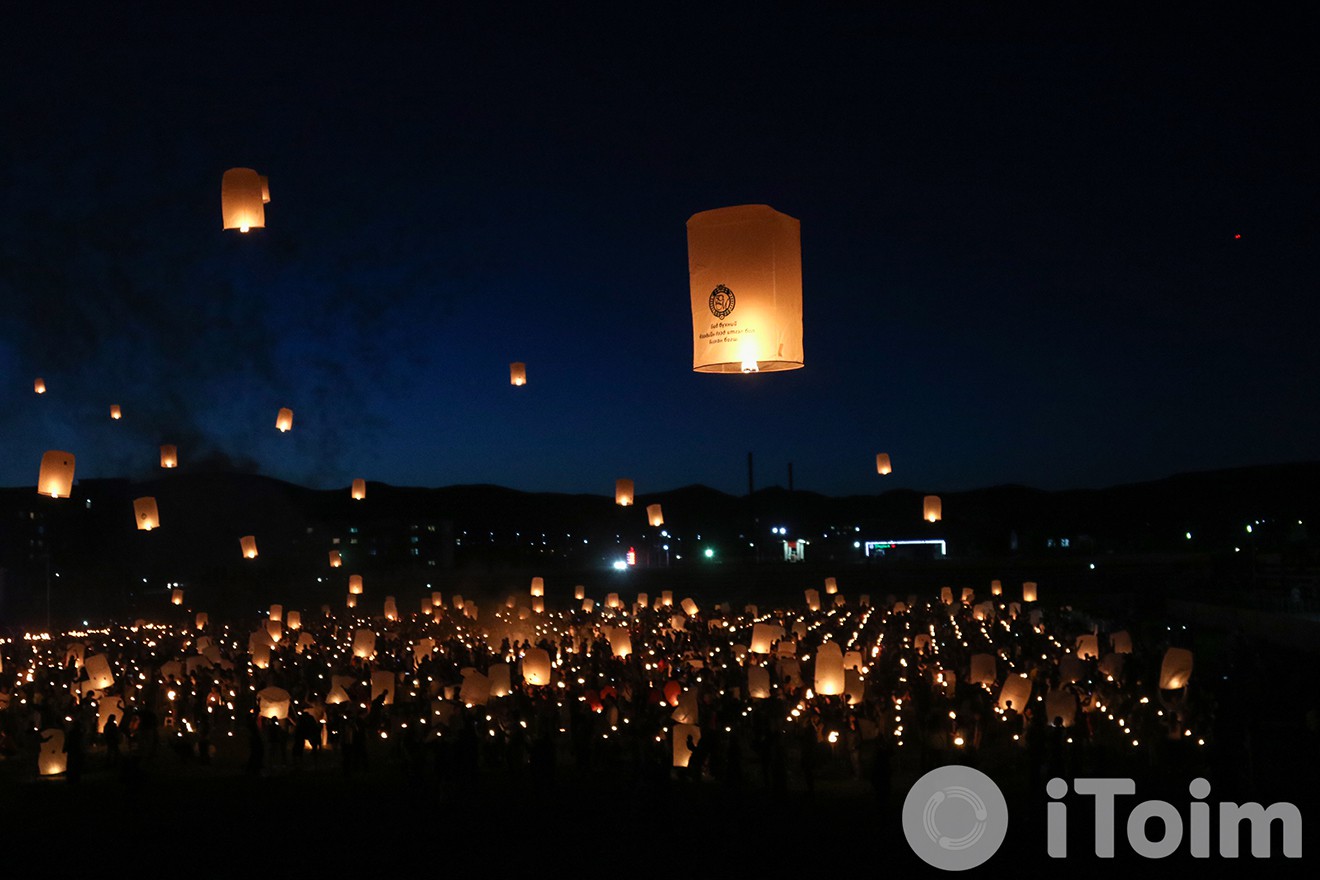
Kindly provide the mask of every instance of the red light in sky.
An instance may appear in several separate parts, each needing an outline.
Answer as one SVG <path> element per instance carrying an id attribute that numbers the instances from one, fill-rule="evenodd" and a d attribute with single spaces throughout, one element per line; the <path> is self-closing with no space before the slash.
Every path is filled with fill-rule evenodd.
<path id="1" fill-rule="evenodd" d="M 1236 239 L 1241 239 L 1242 237 L 1240 233 L 1239 234 L 1235 234 L 1234 237 Z"/>

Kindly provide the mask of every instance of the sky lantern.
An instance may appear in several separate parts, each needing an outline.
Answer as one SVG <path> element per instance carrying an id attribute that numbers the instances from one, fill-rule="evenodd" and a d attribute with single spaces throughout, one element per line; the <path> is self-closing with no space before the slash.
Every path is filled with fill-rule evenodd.
<path id="1" fill-rule="evenodd" d="M 359 478 L 352 481 L 351 496 L 353 500 L 364 500 L 366 496 L 366 483 L 364 479 Z"/>
<path id="2" fill-rule="evenodd" d="M 647 512 L 649 525 L 653 527 L 658 527 L 664 524 L 662 509 L 661 504 L 652 504 L 647 506 Z"/>
<path id="3" fill-rule="evenodd" d="M 34 382 L 34 392 L 37 394 L 45 394 L 47 389 L 43 378 L 37 377 Z"/>
<path id="4" fill-rule="evenodd" d="M 346 598 L 346 608 L 352 609 L 357 607 L 357 594 L 349 593 Z"/>
<path id="5" fill-rule="evenodd" d="M 490 696 L 498 698 L 509 696 L 512 692 L 510 665 L 504 662 L 496 662 L 491 665 L 487 674 L 490 684 Z"/>
<path id="6" fill-rule="evenodd" d="M 1023 582 L 1023 602 L 1037 602 L 1037 582 Z"/>
<path id="7" fill-rule="evenodd" d="M 822 695 L 839 695 L 844 693 L 846 684 L 842 650 L 838 644 L 831 641 L 821 645 L 815 655 L 815 692 Z"/>
<path id="8" fill-rule="evenodd" d="M 685 598 L 680 604 L 687 616 L 694 617 L 698 615 L 699 611 L 698 607 L 692 598 Z"/>
<path id="9" fill-rule="evenodd" d="M 615 496 L 617 505 L 622 506 L 631 506 L 634 502 L 634 484 L 632 479 L 621 478 L 616 481 L 616 491 Z"/>
<path id="10" fill-rule="evenodd" d="M 268 186 L 263 186 L 263 178 L 255 170 L 248 168 L 232 168 L 224 172 L 222 179 L 222 206 L 223 230 L 236 229 L 245 234 L 252 228 L 264 228 L 264 204 L 263 193 L 268 193 Z"/>
<path id="11" fill-rule="evenodd" d="M 95 690 L 103 691 L 111 687 L 114 682 L 114 676 L 107 658 L 105 654 L 95 654 L 84 657 L 84 667 L 88 676 L 88 681 Z"/>
<path id="12" fill-rule="evenodd" d="M 818 591 L 814 589 L 808 589 L 804 591 L 804 597 L 808 610 L 815 612 L 820 610 L 820 601 Z"/>
<path id="13" fill-rule="evenodd" d="M 439 609 L 443 606 L 443 602 L 442 593 L 439 591 L 433 591 L 431 594 L 431 600 L 434 608 Z"/>
<path id="14" fill-rule="evenodd" d="M 261 190 L 262 205 L 270 203 L 271 200 L 269 190 L 268 176 L 264 175 L 259 175 Z"/>
<path id="15" fill-rule="evenodd" d="M 605 603 L 607 608 L 616 609 L 622 607 L 622 604 L 618 593 L 612 593 L 607 594 Z"/>
<path id="16" fill-rule="evenodd" d="M 374 704 L 379 697 L 384 697 L 383 705 L 392 705 L 394 702 L 396 682 L 396 677 L 394 672 L 386 670 L 374 670 L 371 677 L 371 700 Z"/>
<path id="17" fill-rule="evenodd" d="M 939 496 L 930 495 L 923 498 L 923 519 L 932 523 L 942 520 L 942 505 Z"/>
<path id="18" fill-rule="evenodd" d="M 663 590 L 661 593 L 661 602 L 664 606 L 669 607 L 673 605 L 673 595 L 671 590 Z"/>
<path id="19" fill-rule="evenodd" d="M 826 577 L 824 583 L 826 595 L 832 595 L 837 594 L 838 590 L 836 577 Z"/>
<path id="20" fill-rule="evenodd" d="M 593 611 L 594 607 L 594 600 L 590 598 L 583 598 L 581 607 L 582 611 L 589 613 Z"/>
<path id="21" fill-rule="evenodd" d="M 62 729 L 53 728 L 41 731 L 38 759 L 38 771 L 40 776 L 53 776 L 63 774 L 67 771 L 68 756 L 65 750 L 65 735 Z"/>
<path id="22" fill-rule="evenodd" d="M 115 718 L 117 725 L 125 719 L 125 711 L 122 697 L 107 695 L 97 700 L 98 705 L 97 724 L 96 730 L 98 734 L 103 733 L 105 725 L 111 717 Z"/>
<path id="23" fill-rule="evenodd" d="M 52 450 L 44 453 L 40 465 L 37 492 L 57 499 L 70 497 L 74 477 L 75 459 L 73 454 L 61 451 Z"/>
<path id="24" fill-rule="evenodd" d="M 611 631 L 608 639 L 614 656 L 618 658 L 624 658 L 628 656 L 632 653 L 632 647 L 630 631 L 625 627 L 617 627 Z"/>
<path id="25" fill-rule="evenodd" d="M 749 696 L 753 699 L 766 699 L 770 697 L 770 677 L 768 668 L 760 666 L 748 666 L 747 671 Z"/>
<path id="26" fill-rule="evenodd" d="M 160 526 L 160 519 L 156 499 L 152 497 L 143 497 L 134 500 L 133 505 L 137 529 L 149 531 Z"/>
<path id="27" fill-rule="evenodd" d="M 1169 647 L 1166 651 L 1161 665 L 1159 685 L 1160 689 L 1179 689 L 1187 686 L 1193 667 L 1193 655 L 1190 650 L 1176 647 Z"/>
<path id="28" fill-rule="evenodd" d="M 1008 708 L 1010 702 L 1015 712 L 1021 714 L 1029 702 L 1032 688 L 1030 679 L 1019 675 L 1009 675 L 1000 690 L 997 703 L 1001 710 Z"/>
<path id="29" fill-rule="evenodd" d="M 552 669 L 549 655 L 544 649 L 536 647 L 527 648 L 522 659 L 522 674 L 525 682 L 530 685 L 537 686 L 548 686 L 551 682 Z"/>
<path id="30" fill-rule="evenodd" d="M 209 622 L 209 615 L 205 612 L 198 612 L 195 617 L 195 625 L 196 629 L 201 630 L 205 628 Z"/>
<path id="31" fill-rule="evenodd" d="M 974 591 L 968 587 L 964 587 L 961 591 L 960 601 L 966 605 L 970 605 L 974 598 Z"/>
<path id="32" fill-rule="evenodd" d="M 332 568 L 337 568 L 342 566 L 342 556 L 338 550 L 329 550 L 329 563 Z"/>
<path id="33" fill-rule="evenodd" d="M 178 464 L 177 446 L 167 444 L 160 447 L 160 466 L 163 468 L 176 468 Z"/>
<path id="34" fill-rule="evenodd" d="M 522 362 L 514 362 L 510 364 L 510 383 L 514 386 L 523 386 L 527 383 L 526 370 L 526 364 Z"/>
<path id="35" fill-rule="evenodd" d="M 1002 585 L 1000 580 L 991 580 L 991 596 L 998 596 L 1002 595 Z"/>
<path id="36" fill-rule="evenodd" d="M 363 580 L 362 575 L 354 574 L 349 576 L 349 593 L 353 595 L 361 595 L 363 592 Z"/>
<path id="37" fill-rule="evenodd" d="M 777 625 L 762 623 L 755 623 L 753 627 L 751 643 L 749 649 L 753 654 L 770 654 L 773 643 L 784 638 L 784 629 Z"/>
<path id="38" fill-rule="evenodd" d="M 176 606 L 182 606 L 184 599 L 184 590 L 180 588 L 174 588 L 172 592 L 171 603 Z"/>
<path id="39" fill-rule="evenodd" d="M 649 594 L 640 591 L 637 596 L 636 603 L 639 608 L 646 608 L 649 603 Z"/>
<path id="40" fill-rule="evenodd" d="M 285 622 L 290 630 L 299 630 L 301 627 L 301 616 L 299 611 L 291 610 L 285 616 Z"/>
<path id="41" fill-rule="evenodd" d="M 425 596 L 420 599 L 420 611 L 423 616 L 431 616 L 435 607 L 430 597 Z"/>
<path id="42" fill-rule="evenodd" d="M 288 718 L 291 700 L 289 692 L 283 688 L 272 686 L 263 689 L 257 693 L 259 708 L 259 715 L 264 718 L 282 721 Z"/>
<path id="43" fill-rule="evenodd" d="M 670 717 L 680 724 L 697 724 L 699 720 L 699 710 L 698 695 L 695 690 L 686 690 L 679 693 L 676 701 L 672 704 L 676 707 Z"/>
<path id="44" fill-rule="evenodd" d="M 576 585 L 574 589 L 574 600 L 581 600 L 585 598 L 585 587 L 582 585 Z"/>
<path id="45" fill-rule="evenodd" d="M 545 609 L 545 601 L 543 597 L 533 597 L 531 601 L 531 610 L 536 613 L 544 613 Z"/>
<path id="46" fill-rule="evenodd" d="M 269 609 L 268 616 L 268 620 L 276 622 L 282 622 L 284 617 L 283 610 L 283 606 L 279 604 L 272 604 Z"/>
<path id="47" fill-rule="evenodd" d="M 393 596 L 386 596 L 384 603 L 384 617 L 389 621 L 398 621 L 398 615 L 396 603 Z"/>
<path id="48" fill-rule="evenodd" d="M 672 733 L 672 765 L 677 768 L 687 768 L 693 751 L 688 745 L 689 738 L 694 748 L 699 742 L 701 737 L 701 730 L 697 725 L 679 723 L 674 726 Z"/>
<path id="49" fill-rule="evenodd" d="M 451 601 L 455 610 L 462 611 L 465 606 L 465 601 L 461 594 L 455 594 L 451 597 Z"/>
<path id="50" fill-rule="evenodd" d="M 375 655 L 376 636 L 373 630 L 362 628 L 355 630 L 352 646 L 353 657 L 364 659 L 370 659 Z"/>
<path id="51" fill-rule="evenodd" d="M 892 469 L 889 454 L 881 453 L 876 455 L 876 467 L 878 475 L 887 475 L 892 473 Z"/>
<path id="52" fill-rule="evenodd" d="M 1099 659 L 1100 655 L 1097 636 L 1094 634 L 1084 634 L 1078 637 L 1076 651 L 1077 657 L 1084 660 L 1092 658 Z"/>
<path id="53" fill-rule="evenodd" d="M 544 581 L 542 577 L 534 577 L 531 579 L 530 590 L 531 597 L 544 597 Z"/>
<path id="54" fill-rule="evenodd" d="M 122 416 L 121 406 L 117 405 L 110 405 L 110 418 L 113 420 L 120 420 Z"/>
<path id="55" fill-rule="evenodd" d="M 765 205 L 742 205 L 699 212 L 687 220 L 691 308 L 693 324 L 693 369 L 698 372 L 735 373 L 797 369 L 803 367 L 802 292 L 800 222 Z"/>
<path id="56" fill-rule="evenodd" d="M 1130 634 L 1125 630 L 1115 631 L 1109 636 L 1114 653 L 1121 654 L 1128 654 L 1132 653 L 1132 642 Z"/>
<path id="57" fill-rule="evenodd" d="M 946 586 L 941 588 L 940 595 L 941 602 L 946 605 L 951 605 L 953 602 L 953 596 L 951 587 Z"/>
<path id="58" fill-rule="evenodd" d="M 249 535 L 240 538 L 241 551 L 244 558 L 251 559 L 256 558 L 258 554 L 255 536 Z"/>
<path id="59" fill-rule="evenodd" d="M 291 430 L 293 419 L 293 413 L 291 409 L 287 408 L 282 408 L 278 410 L 276 426 L 279 431 L 284 432 Z"/>

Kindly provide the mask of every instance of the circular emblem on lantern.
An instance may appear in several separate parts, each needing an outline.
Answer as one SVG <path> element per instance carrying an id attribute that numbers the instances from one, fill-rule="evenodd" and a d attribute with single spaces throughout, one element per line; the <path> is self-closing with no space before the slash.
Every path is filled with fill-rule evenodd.
<path id="1" fill-rule="evenodd" d="M 709 299 L 709 309 L 716 318 L 723 319 L 733 312 L 736 304 L 736 299 L 733 293 L 727 286 L 720 284 L 714 288 Z"/>

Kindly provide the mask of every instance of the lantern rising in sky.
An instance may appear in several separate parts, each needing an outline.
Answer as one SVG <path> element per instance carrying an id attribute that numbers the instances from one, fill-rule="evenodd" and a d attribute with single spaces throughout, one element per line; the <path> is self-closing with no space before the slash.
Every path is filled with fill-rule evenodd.
<path id="1" fill-rule="evenodd" d="M 178 463 L 177 448 L 173 445 L 162 445 L 160 448 L 160 466 L 163 468 L 176 468 Z"/>
<path id="2" fill-rule="evenodd" d="M 45 394 L 47 389 L 43 378 L 37 377 L 34 382 L 34 392 L 37 394 Z"/>
<path id="3" fill-rule="evenodd" d="M 930 495 L 925 497 L 923 501 L 923 519 L 932 523 L 942 520 L 942 505 L 939 496 Z"/>
<path id="4" fill-rule="evenodd" d="M 699 212 L 687 220 L 691 307 L 693 324 L 693 370 L 698 372 L 739 373 L 797 369 L 803 367 L 802 277 L 799 221 L 764 205 L 742 205 Z"/>
<path id="5" fill-rule="evenodd" d="M 251 168 L 232 168 L 224 172 L 222 179 L 222 206 L 223 230 L 236 229 L 245 234 L 252 228 L 264 228 L 264 203 L 263 194 L 268 193 L 268 186 L 263 184 L 263 178 Z"/>
<path id="6" fill-rule="evenodd" d="M 342 558 L 339 551 L 335 550 L 329 550 L 329 563 L 331 567 L 336 568 L 340 567 L 342 564 Z"/>
<path id="7" fill-rule="evenodd" d="M 122 416 L 121 406 L 117 405 L 110 405 L 110 418 L 113 420 L 120 420 Z"/>
<path id="8" fill-rule="evenodd" d="M 647 512 L 649 525 L 653 527 L 658 527 L 664 524 L 662 509 L 661 504 L 652 504 L 647 506 Z"/>
<path id="9" fill-rule="evenodd" d="M 355 479 L 352 481 L 351 496 L 353 500 L 364 500 L 366 495 L 366 484 L 364 479 Z"/>
<path id="10" fill-rule="evenodd" d="M 258 554 L 255 536 L 249 535 L 240 538 L 241 551 L 244 558 L 251 559 L 256 558 Z"/>
<path id="11" fill-rule="evenodd" d="M 291 430 L 293 419 L 293 414 L 291 409 L 287 408 L 281 408 L 278 412 L 277 417 L 276 426 L 279 431 L 284 432 Z"/>
<path id="12" fill-rule="evenodd" d="M 156 499 L 152 497 L 144 497 L 133 500 L 136 523 L 139 530 L 149 531 L 160 526 L 160 521 Z"/>
<path id="13" fill-rule="evenodd" d="M 876 455 L 876 465 L 877 473 L 881 475 L 887 475 L 892 473 L 892 469 L 889 454 L 881 453 Z"/>
<path id="14" fill-rule="evenodd" d="M 621 478 L 616 481 L 616 504 L 620 506 L 631 506 L 634 501 L 634 484 L 631 479 Z"/>
<path id="15" fill-rule="evenodd" d="M 527 381 L 526 374 L 526 365 L 522 362 L 515 362 L 510 364 L 510 379 L 511 385 L 517 386 L 521 386 L 525 385 Z"/>
<path id="16" fill-rule="evenodd" d="M 44 453 L 40 464 L 37 492 L 42 495 L 47 495 L 53 498 L 66 498 L 70 496 L 74 477 L 75 459 L 73 454 L 61 451 L 53 450 Z"/>

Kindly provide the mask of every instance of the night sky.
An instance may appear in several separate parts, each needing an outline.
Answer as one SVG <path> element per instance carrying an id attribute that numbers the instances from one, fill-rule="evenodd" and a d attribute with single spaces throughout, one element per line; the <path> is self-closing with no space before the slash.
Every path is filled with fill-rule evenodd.
<path id="1" fill-rule="evenodd" d="M 439 4 L 348 14 L 333 7 L 215 16 L 97 4 L 60 14 L 9 9 L 0 61 L 0 437 L 0 486 L 34 485 L 44 449 L 73 451 L 80 478 L 157 476 L 159 443 L 177 444 L 182 468 L 231 467 L 329 489 L 358 477 L 400 485 L 494 483 L 525 490 L 611 494 L 616 477 L 634 478 L 639 495 L 699 483 L 741 494 L 751 451 L 758 485 L 784 484 L 792 461 L 796 488 L 845 495 L 904 487 L 943 492 L 1012 482 L 1052 488 L 1102 486 L 1197 470 L 1316 459 L 1320 424 L 1316 291 L 1316 24 L 1246 4 L 1139 18 L 1115 12 L 920 4 L 926 13 L 898 13 L 879 4 L 707 10 L 695 6 Z M 752 376 L 693 373 L 685 221 L 699 210 L 763 202 L 801 220 L 806 367 Z M 242 165 L 270 176 L 265 230 L 221 231 L 220 176 Z M 528 386 L 509 385 L 509 362 L 527 362 Z M 294 409 L 293 432 L 274 430 L 277 409 Z M 875 453 L 892 455 L 894 475 L 876 476 Z"/>

